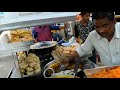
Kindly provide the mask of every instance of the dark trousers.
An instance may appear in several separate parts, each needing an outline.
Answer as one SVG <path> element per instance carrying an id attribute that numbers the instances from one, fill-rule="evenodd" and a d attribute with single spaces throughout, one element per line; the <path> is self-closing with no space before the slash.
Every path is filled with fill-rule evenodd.
<path id="1" fill-rule="evenodd" d="M 63 37 L 59 34 L 57 33 L 53 33 L 52 35 L 53 41 L 55 41 L 60 42 L 58 41 L 62 40 Z"/>

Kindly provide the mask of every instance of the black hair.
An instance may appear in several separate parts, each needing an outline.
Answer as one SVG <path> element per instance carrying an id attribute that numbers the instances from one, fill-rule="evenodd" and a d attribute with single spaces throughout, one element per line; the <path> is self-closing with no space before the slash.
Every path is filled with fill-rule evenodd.
<path id="1" fill-rule="evenodd" d="M 115 16 L 115 13 L 113 12 L 92 12 L 92 19 L 97 19 L 95 20 L 106 18 L 106 17 L 111 21 L 113 21 Z"/>
<path id="2" fill-rule="evenodd" d="M 82 12 L 78 15 L 85 15 L 87 13 L 93 13 L 91 12 Z"/>

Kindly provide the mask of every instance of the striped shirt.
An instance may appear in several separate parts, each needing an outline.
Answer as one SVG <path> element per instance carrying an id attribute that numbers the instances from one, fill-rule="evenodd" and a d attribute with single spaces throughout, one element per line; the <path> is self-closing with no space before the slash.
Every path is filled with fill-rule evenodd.
<path id="1" fill-rule="evenodd" d="M 81 39 L 84 41 L 85 41 L 89 34 L 93 29 L 93 26 L 92 21 L 89 21 L 86 26 L 83 26 L 81 22 L 81 21 L 77 23 L 77 27 L 78 31 L 79 34 Z"/>

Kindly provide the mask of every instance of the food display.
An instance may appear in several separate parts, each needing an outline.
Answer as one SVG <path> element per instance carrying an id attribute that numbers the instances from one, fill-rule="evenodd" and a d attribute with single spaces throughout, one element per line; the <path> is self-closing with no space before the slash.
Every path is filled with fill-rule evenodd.
<path id="1" fill-rule="evenodd" d="M 74 51 L 75 53 L 75 51 L 78 46 L 68 46 L 66 47 L 62 46 L 58 46 L 52 53 L 52 54 L 54 58 L 55 59 L 59 59 L 60 61 L 65 59 L 65 58 L 70 56 Z"/>
<path id="2" fill-rule="evenodd" d="M 52 63 L 51 62 L 49 66 L 48 64 L 48 68 L 53 68 L 54 69 L 56 73 L 60 71 L 60 69 L 61 61 L 66 59 L 66 57 L 69 57 L 74 51 L 75 53 L 75 48 L 76 50 L 77 46 L 70 46 L 66 47 L 62 46 L 57 46 L 55 50 L 51 52 L 53 53 L 52 54 L 54 58 L 56 61 L 57 62 Z M 68 70 L 74 69 L 76 61 L 74 60 L 72 60 L 72 61 L 65 65 L 67 71 Z M 79 67 L 80 68 L 83 66 L 80 64 Z"/>
<path id="3" fill-rule="evenodd" d="M 60 66 L 61 68 L 61 64 L 58 60 L 54 60 L 45 65 L 44 70 L 49 69 L 47 68 L 52 68 L 53 69 L 55 73 L 59 73 L 61 70 Z M 69 65 L 65 65 L 65 70 L 70 70 L 74 69 L 75 65 L 76 62 L 74 61 L 72 61 L 67 64 Z M 83 65 L 81 63 L 79 66 L 79 69 L 83 67 Z M 51 74 L 50 70 L 47 74 L 51 75 L 49 74 Z"/>
<path id="4" fill-rule="evenodd" d="M 102 67 L 88 70 L 85 70 L 85 72 L 88 78 L 120 78 L 120 66 L 104 67 L 105 66 Z"/>
<path id="5" fill-rule="evenodd" d="M 104 69 L 103 71 L 99 72 L 96 73 L 92 75 L 92 78 L 120 78 L 120 67 L 118 67 L 114 69 L 106 70 Z"/>
<path id="6" fill-rule="evenodd" d="M 20 57 L 20 58 L 18 62 L 20 70 L 22 76 L 27 75 L 32 75 L 36 73 L 40 73 L 41 71 L 40 62 L 39 57 L 32 53 L 30 53 L 30 55 L 29 53 L 27 57 Z"/>
<path id="7" fill-rule="evenodd" d="M 26 30 L 19 29 L 15 30 L 10 31 L 10 39 L 11 43 L 15 42 L 19 42 L 26 41 L 33 40 L 31 31 L 30 30 Z"/>

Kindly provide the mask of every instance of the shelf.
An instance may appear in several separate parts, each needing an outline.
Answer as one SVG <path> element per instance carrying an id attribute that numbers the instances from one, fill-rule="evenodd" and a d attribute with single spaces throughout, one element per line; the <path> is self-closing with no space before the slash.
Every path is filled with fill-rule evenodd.
<path id="1" fill-rule="evenodd" d="M 12 29 L 16 29 L 21 28 L 30 27 L 40 25 L 50 24 L 59 23 L 70 21 L 74 21 L 75 19 L 75 15 L 79 14 L 77 13 L 79 12 L 65 12 L 61 13 L 49 13 L 49 15 L 44 15 L 36 16 L 29 18 L 31 17 L 25 18 L 21 17 L 17 19 L 15 18 L 16 19 L 12 19 L 7 22 L 2 23 L 0 26 L 0 31 L 8 30 Z"/>
<path id="2" fill-rule="evenodd" d="M 1 50 L 0 55 L 1 55 L 13 53 L 18 52 L 24 51 L 28 51 L 30 49 L 30 45 L 33 45 L 35 43 L 32 41 L 28 41 L 24 42 L 20 42 L 12 43 L 4 44 L 0 44 L 0 52 Z"/>

